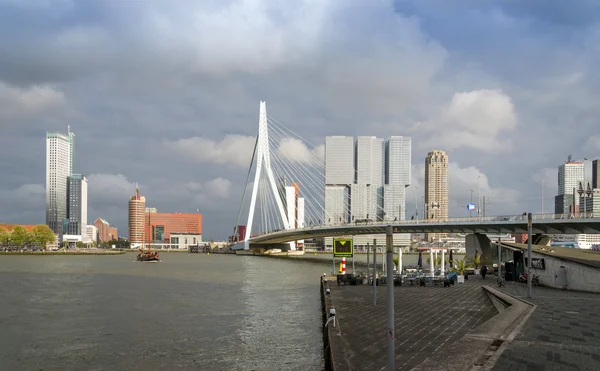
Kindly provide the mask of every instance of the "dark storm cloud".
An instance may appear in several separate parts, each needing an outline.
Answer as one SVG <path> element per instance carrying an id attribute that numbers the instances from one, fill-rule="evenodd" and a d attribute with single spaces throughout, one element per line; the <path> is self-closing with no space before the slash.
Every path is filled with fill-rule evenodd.
<path id="1" fill-rule="evenodd" d="M 165 211 L 203 211 L 206 237 L 225 238 L 235 222 L 247 170 L 241 157 L 250 152 L 257 129 L 259 100 L 266 100 L 269 114 L 317 146 L 323 144 L 325 135 L 412 135 L 416 185 L 422 182 L 422 165 L 428 149 L 448 149 L 452 162 L 452 214 L 461 215 L 465 197 L 483 179 L 482 191 L 497 201 L 493 213 L 520 213 L 525 208 L 537 211 L 539 180 L 533 175 L 557 167 L 569 152 L 580 158 L 600 154 L 600 141 L 590 135 L 598 125 L 598 87 L 595 71 L 599 55 L 600 28 L 593 2 L 551 3 L 506 1 L 501 3 L 420 1 L 324 2 L 320 0 L 247 2 L 147 1 L 12 1 L 0 3 L 0 126 L 5 134 L 0 139 L 0 206 L 4 222 L 38 223 L 44 221 L 44 131 L 63 131 L 70 124 L 76 136 L 75 171 L 89 175 L 90 206 L 89 223 L 102 216 L 126 234 L 127 202 L 137 181 L 149 204 Z M 414 204 L 414 187 L 409 188 L 407 208 Z"/>

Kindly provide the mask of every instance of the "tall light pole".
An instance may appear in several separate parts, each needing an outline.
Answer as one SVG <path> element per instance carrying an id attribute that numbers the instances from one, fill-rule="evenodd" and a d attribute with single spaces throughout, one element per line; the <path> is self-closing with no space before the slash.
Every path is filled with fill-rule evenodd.
<path id="1" fill-rule="evenodd" d="M 473 192 L 474 192 L 471 188 L 470 193 L 471 191 L 470 204 L 474 203 L 473 202 Z M 472 215 L 472 211 L 470 207 L 469 209 L 469 214 L 470 218 Z"/>
<path id="2" fill-rule="evenodd" d="M 477 211 L 477 215 L 479 218 L 480 214 L 481 206 L 480 187 L 480 181 L 481 175 L 478 175 L 478 196 Z"/>
<path id="3" fill-rule="evenodd" d="M 415 187 L 415 218 L 418 219 L 418 205 L 417 190 L 418 188 L 416 184 Z"/>
<path id="4" fill-rule="evenodd" d="M 544 212 L 544 179 L 542 179 L 541 184 L 541 213 L 543 216 Z"/>

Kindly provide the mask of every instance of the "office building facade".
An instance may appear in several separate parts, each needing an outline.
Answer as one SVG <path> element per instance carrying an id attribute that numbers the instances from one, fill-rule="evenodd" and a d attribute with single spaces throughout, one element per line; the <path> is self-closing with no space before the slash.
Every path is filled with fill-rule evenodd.
<path id="1" fill-rule="evenodd" d="M 383 211 L 385 220 L 404 220 L 406 212 L 406 188 L 411 184 L 411 138 L 402 136 L 392 136 L 385 142 L 385 183 L 383 191 Z"/>
<path id="2" fill-rule="evenodd" d="M 68 179 L 68 220 L 66 233 L 70 235 L 80 235 L 84 236 L 86 234 L 87 218 L 88 194 L 88 182 L 86 177 L 81 174 L 71 174 Z"/>
<path id="3" fill-rule="evenodd" d="M 143 234 L 145 243 L 163 244 L 179 244 L 179 241 L 175 241 L 170 237 L 175 234 L 189 234 L 195 236 L 197 242 L 202 242 L 202 214 L 174 213 L 165 213 L 157 212 L 155 213 L 146 213 L 144 223 L 144 230 Z"/>
<path id="4" fill-rule="evenodd" d="M 337 224 L 349 221 L 350 203 L 350 187 L 354 182 L 355 177 L 354 162 L 354 138 L 346 136 L 328 136 L 325 141 L 325 190 L 324 195 L 325 207 L 324 224 Z"/>
<path id="5" fill-rule="evenodd" d="M 425 207 L 425 213 L 424 218 L 432 220 L 444 220 L 448 218 L 448 195 L 449 185 L 448 162 L 448 156 L 445 151 L 439 150 L 430 151 L 425 160 L 425 193 L 424 197 Z M 448 235 L 441 233 L 427 233 L 424 238 L 429 242 L 436 241 Z"/>
<path id="6" fill-rule="evenodd" d="M 600 160 L 597 159 L 592 161 L 592 189 L 596 189 L 600 187 Z"/>
<path id="7" fill-rule="evenodd" d="M 568 214 L 577 212 L 578 208 L 579 198 L 575 196 L 580 182 L 584 183 L 584 166 L 583 162 L 573 161 L 570 160 L 558 167 L 558 194 L 555 198 L 555 214 Z"/>

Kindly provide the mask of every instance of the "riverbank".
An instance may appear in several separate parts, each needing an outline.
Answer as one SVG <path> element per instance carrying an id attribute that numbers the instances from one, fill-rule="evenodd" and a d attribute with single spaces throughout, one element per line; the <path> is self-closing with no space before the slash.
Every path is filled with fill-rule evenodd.
<path id="1" fill-rule="evenodd" d="M 101 251 L 0 251 L 0 255 L 62 255 L 121 255 L 126 253 L 123 251 L 105 251 L 99 250 Z"/>

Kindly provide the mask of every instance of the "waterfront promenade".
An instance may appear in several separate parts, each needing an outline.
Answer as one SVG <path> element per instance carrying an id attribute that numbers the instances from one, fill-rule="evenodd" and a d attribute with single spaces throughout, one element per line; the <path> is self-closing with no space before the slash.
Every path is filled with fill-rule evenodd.
<path id="1" fill-rule="evenodd" d="M 478 276 L 471 276 L 466 282 L 449 287 L 395 286 L 395 365 L 397 370 L 496 370 L 599 370 L 600 364 L 600 295 L 540 287 L 533 287 L 533 298 L 526 299 L 526 285 L 509 281 L 505 288 L 497 289 L 495 276 L 491 276 L 485 280 Z M 330 352 L 334 370 L 385 370 L 387 363 L 386 310 L 386 286 L 377 287 L 377 305 L 373 305 L 372 286 L 338 286 L 332 276 L 326 284 L 332 294 L 325 297 L 326 308 L 335 307 L 338 321 L 336 329 L 328 328 L 326 333 L 330 341 L 325 353 Z"/>
<path id="2" fill-rule="evenodd" d="M 501 356 L 493 369 L 494 371 L 519 370 L 600 370 L 600 294 L 561 290 L 542 287 L 533 287 L 533 293 L 532 298 L 524 299 L 538 306 L 514 340 L 503 347 Z M 510 282 L 501 290 L 520 298 L 526 298 L 526 285 Z"/>

